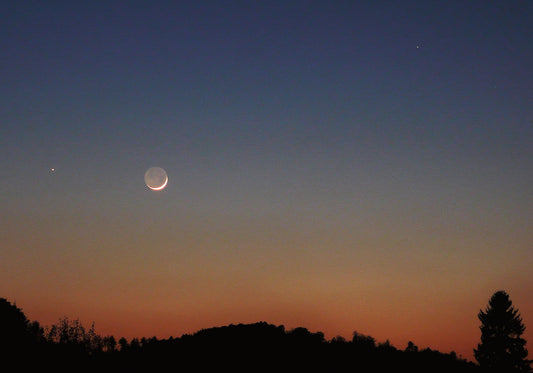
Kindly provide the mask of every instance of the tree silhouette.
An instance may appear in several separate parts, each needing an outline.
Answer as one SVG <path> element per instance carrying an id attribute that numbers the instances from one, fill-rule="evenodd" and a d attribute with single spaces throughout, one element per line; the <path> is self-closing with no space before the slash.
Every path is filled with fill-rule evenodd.
<path id="1" fill-rule="evenodd" d="M 126 338 L 122 337 L 121 337 L 118 342 L 118 343 L 120 347 L 120 351 L 122 352 L 126 352 L 129 348 L 129 344 Z"/>
<path id="2" fill-rule="evenodd" d="M 4 298 L 0 298 L 0 348 L 3 350 L 17 350 L 22 348 L 26 349 L 31 345 L 42 342 L 44 330 L 43 329 L 38 322 L 30 322 L 26 317 L 22 310 L 14 304 L 12 304 Z"/>
<path id="3" fill-rule="evenodd" d="M 365 349 L 370 350 L 375 348 L 376 347 L 376 343 L 374 338 L 370 336 L 359 333 L 356 331 L 353 332 L 352 343 L 361 349 Z"/>
<path id="4" fill-rule="evenodd" d="M 498 291 L 490 298 L 488 306 L 485 311 L 480 310 L 478 317 L 481 322 L 481 342 L 474 351 L 475 357 L 481 367 L 490 372 L 504 373 L 525 372 L 531 372 L 530 362 L 527 358 L 528 352 L 525 347 L 526 341 L 520 336 L 524 333 L 525 327 L 519 313 L 512 305 L 512 303 L 507 293 L 503 291 Z"/>
<path id="5" fill-rule="evenodd" d="M 117 342 L 114 336 L 110 335 L 111 336 L 107 336 L 103 337 L 102 342 L 104 351 L 107 352 L 115 352 L 116 350 Z"/>
<path id="6" fill-rule="evenodd" d="M 418 346 L 415 345 L 412 341 L 408 341 L 408 344 L 405 350 L 407 352 L 415 353 L 418 352 Z"/>
<path id="7" fill-rule="evenodd" d="M 40 366 L 44 366 L 49 362 L 51 355 L 45 345 L 44 330 L 37 321 L 30 322 L 21 309 L 4 298 L 0 298 L 0 371 L 8 370 L 27 371 L 33 371 Z"/>
<path id="8" fill-rule="evenodd" d="M 93 322 L 89 329 L 85 328 L 79 319 L 71 320 L 67 317 L 64 317 L 59 319 L 58 323 L 51 326 L 47 331 L 46 338 L 49 343 L 57 345 L 64 351 L 68 351 L 73 354 L 76 353 L 82 355 L 90 355 L 103 351 L 103 342 L 102 337 L 97 334 Z"/>

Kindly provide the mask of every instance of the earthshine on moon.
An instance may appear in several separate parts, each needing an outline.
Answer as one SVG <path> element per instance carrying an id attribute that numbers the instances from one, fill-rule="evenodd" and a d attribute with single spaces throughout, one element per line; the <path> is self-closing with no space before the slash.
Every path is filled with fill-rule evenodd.
<path id="1" fill-rule="evenodd" d="M 165 188 L 168 182 L 168 178 L 167 174 L 165 170 L 159 167 L 150 167 L 146 172 L 144 177 L 146 185 L 152 190 L 157 191 L 161 190 Z"/>

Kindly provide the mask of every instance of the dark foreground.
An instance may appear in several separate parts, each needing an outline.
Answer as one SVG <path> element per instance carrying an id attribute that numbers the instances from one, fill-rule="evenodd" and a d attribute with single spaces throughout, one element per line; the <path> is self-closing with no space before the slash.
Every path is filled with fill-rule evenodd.
<path id="1" fill-rule="evenodd" d="M 3 361 L 15 360 L 19 371 L 51 369 L 57 372 L 178 372 L 182 371 L 207 372 L 221 371 L 244 372 L 439 372 L 480 372 L 475 364 L 458 358 L 454 353 L 446 354 L 427 349 L 420 351 L 412 344 L 402 351 L 386 343 L 376 344 L 374 338 L 355 333 L 351 342 L 338 337 L 327 342 L 322 333 L 312 333 L 303 327 L 288 331 L 282 326 L 276 326 L 262 322 L 254 324 L 242 324 L 202 330 L 194 334 L 165 340 L 149 339 L 136 340 L 111 349 L 99 348 L 90 352 L 80 344 L 43 342 L 34 344 L 24 350 L 13 350 Z"/>

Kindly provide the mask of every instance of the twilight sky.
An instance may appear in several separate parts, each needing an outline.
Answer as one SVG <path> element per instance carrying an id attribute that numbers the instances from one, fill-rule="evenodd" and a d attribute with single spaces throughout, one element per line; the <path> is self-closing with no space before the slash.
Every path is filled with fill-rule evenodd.
<path id="1" fill-rule="evenodd" d="M 99 333 L 129 337 L 156 336 L 164 338 L 222 324 L 263 321 L 348 337 L 355 330 L 404 348 L 408 340 L 446 352 L 453 350 L 470 359 L 479 337 L 477 314 L 495 290 L 506 290 L 525 320 L 529 350 L 533 349 L 533 2 L 529 1 L 291 1 L 13 1 L 3 4 L 0 19 L 0 169 L 0 296 L 16 301 L 30 319 L 49 325 L 64 315 L 95 323 Z M 163 167 L 169 175 L 168 187 L 156 193 L 144 184 L 144 172 L 151 166 Z"/>

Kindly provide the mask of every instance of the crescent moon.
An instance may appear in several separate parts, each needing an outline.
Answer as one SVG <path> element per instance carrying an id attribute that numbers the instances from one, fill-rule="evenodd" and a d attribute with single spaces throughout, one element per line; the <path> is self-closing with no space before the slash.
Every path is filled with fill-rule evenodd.
<path id="1" fill-rule="evenodd" d="M 157 191 L 161 190 L 165 188 L 168 182 L 168 176 L 167 176 L 164 183 L 161 186 L 157 187 L 152 187 L 148 185 L 148 187 L 152 190 Z"/>

